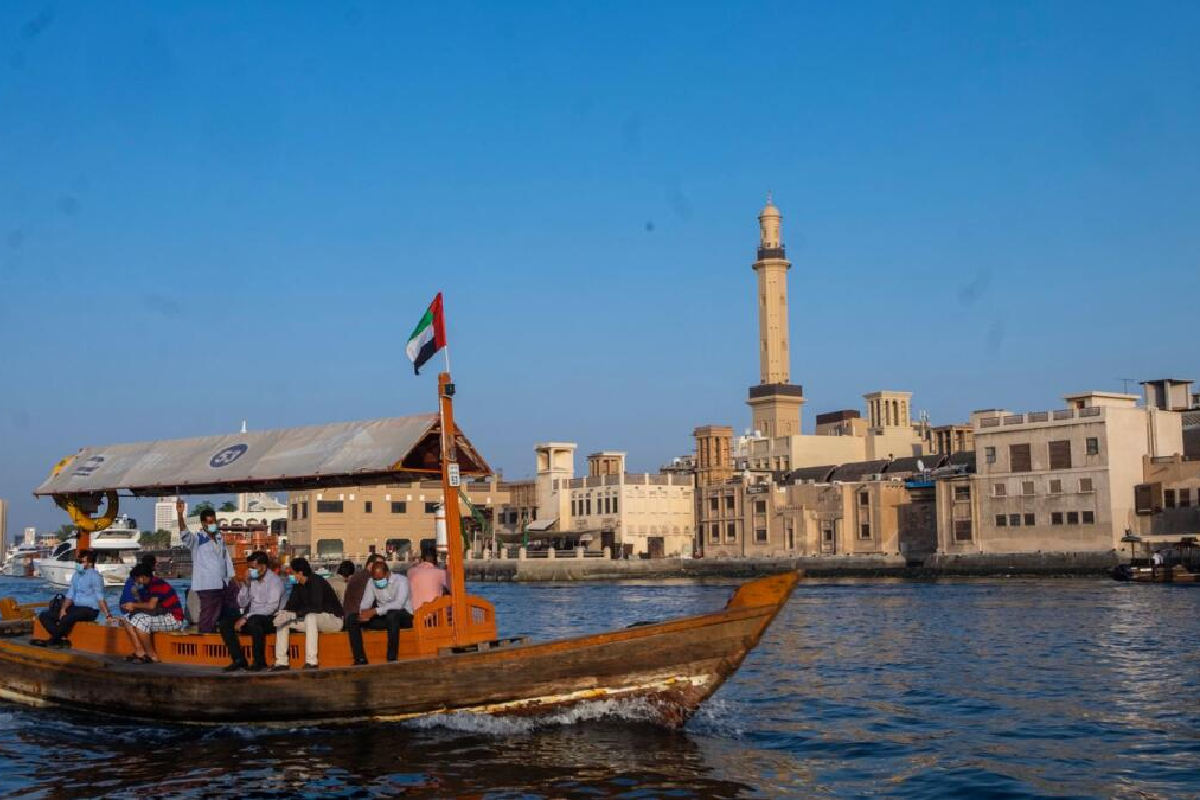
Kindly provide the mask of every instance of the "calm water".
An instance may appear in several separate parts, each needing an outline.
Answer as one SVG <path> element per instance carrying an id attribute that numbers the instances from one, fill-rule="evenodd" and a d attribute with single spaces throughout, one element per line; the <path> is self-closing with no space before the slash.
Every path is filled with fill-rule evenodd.
<path id="1" fill-rule="evenodd" d="M 306 792 L 345 797 L 478 795 L 494 797 L 887 795 L 1200 797 L 1200 587 L 1130 586 L 1104 581 L 997 581 L 961 582 L 805 582 L 753 655 L 684 732 L 668 732 L 638 721 L 638 708 L 615 708 L 624 717 L 592 719 L 615 709 L 599 707 L 541 724 L 460 718 L 355 729 L 259 733 L 246 727 L 207 731 L 120 725 L 0 704 L 0 794 L 17 796 L 289 796 Z M 731 590 L 725 584 L 476 585 L 475 589 L 497 603 L 503 634 L 553 638 L 721 607 Z M 40 596 L 44 586 L 0 578 L 0 594 Z"/>

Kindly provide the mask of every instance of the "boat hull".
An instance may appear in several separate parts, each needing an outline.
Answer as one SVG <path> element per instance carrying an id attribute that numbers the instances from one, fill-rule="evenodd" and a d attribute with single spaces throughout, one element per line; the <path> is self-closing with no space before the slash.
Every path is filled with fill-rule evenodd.
<path id="1" fill-rule="evenodd" d="M 74 561 L 63 562 L 46 559 L 36 561 L 36 569 L 41 578 L 51 585 L 61 588 L 68 587 L 74 574 Z M 132 567 L 130 564 L 100 564 L 95 567 L 103 578 L 106 586 L 123 586 Z"/>
<path id="2" fill-rule="evenodd" d="M 226 674 L 216 670 L 174 666 L 131 666 L 113 657 L 32 647 L 22 640 L 0 640 L 0 697 L 34 705 L 62 706 L 125 717 L 186 724 L 324 725 L 396 720 L 450 712 L 469 712 L 493 715 L 540 715 L 584 703 L 609 700 L 637 700 L 648 717 L 670 726 L 680 726 L 740 665 L 789 596 L 799 576 L 791 573 L 752 581 L 739 590 L 724 611 L 573 639 L 414 659 L 387 664 L 280 673 Z"/>

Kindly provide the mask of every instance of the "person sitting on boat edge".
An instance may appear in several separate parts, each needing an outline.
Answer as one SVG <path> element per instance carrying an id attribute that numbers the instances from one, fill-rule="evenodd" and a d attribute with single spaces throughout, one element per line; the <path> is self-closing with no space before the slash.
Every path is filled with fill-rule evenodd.
<path id="1" fill-rule="evenodd" d="M 271 671 L 284 671 L 289 669 L 288 645 L 290 630 L 303 630 L 305 634 L 305 669 L 317 669 L 319 662 L 319 633 L 341 632 L 343 624 L 343 607 L 327 581 L 313 571 L 308 561 L 303 558 L 293 558 L 290 563 L 292 591 L 283 610 L 275 616 L 276 638 L 275 664 Z"/>
<path id="2" fill-rule="evenodd" d="M 129 616 L 123 620 L 125 629 L 134 647 L 134 652 L 125 660 L 136 663 L 161 663 L 153 641 L 153 633 L 177 631 L 185 627 L 183 609 L 176 591 L 168 582 L 154 575 L 146 562 L 131 569 L 131 576 L 139 588 L 141 599 L 131 605 Z"/>
<path id="3" fill-rule="evenodd" d="M 448 579 L 446 571 L 438 566 L 438 555 L 436 542 L 427 540 L 421 543 L 421 561 L 407 570 L 407 577 L 411 594 L 411 604 L 413 613 L 427 603 L 449 593 Z"/>
<path id="4" fill-rule="evenodd" d="M 231 658 L 231 664 L 224 668 L 228 673 L 245 669 L 256 672 L 266 670 L 266 636 L 275 631 L 274 617 L 282 608 L 284 600 L 284 587 L 282 579 L 270 568 L 270 558 L 265 551 L 254 551 L 247 559 L 247 580 L 240 586 L 237 598 L 239 608 L 237 616 L 223 614 L 219 621 L 219 629 Z M 244 656 L 238 633 L 250 634 L 253 660 L 248 664 Z"/>
<path id="5" fill-rule="evenodd" d="M 140 603 L 144 601 L 141 591 L 141 585 L 131 570 L 124 585 L 118 604 L 119 609 L 127 614 L 132 613 L 134 604 Z M 139 564 L 148 568 L 152 575 L 155 571 L 157 560 L 155 556 L 147 554 L 141 560 Z"/>
<path id="6" fill-rule="evenodd" d="M 197 622 L 200 633 L 215 633 L 223 605 L 224 593 L 228 582 L 234 575 L 232 560 L 216 520 L 216 513 L 210 508 L 201 511 L 200 520 L 203 530 L 200 534 L 188 530 L 184 517 L 185 503 L 180 499 L 176 503 L 178 524 L 183 545 L 190 550 L 192 561 L 192 575 L 191 590 L 196 593 L 200 607 Z"/>
<path id="7" fill-rule="evenodd" d="M 390 572 L 386 562 L 380 558 L 371 565 L 371 581 L 364 592 L 358 613 L 349 619 L 347 626 L 355 665 L 364 665 L 368 663 L 363 644 L 362 628 L 387 630 L 386 660 L 391 663 L 397 660 L 400 629 L 413 627 L 412 607 L 408 581 L 404 575 Z"/>
<path id="8" fill-rule="evenodd" d="M 364 594 L 372 578 L 371 569 L 374 562 L 384 558 L 380 554 L 372 553 L 367 558 L 364 568 L 355 572 L 348 580 L 345 594 L 343 600 L 344 623 L 347 627 L 354 618 L 358 615 Z"/>
<path id="9" fill-rule="evenodd" d="M 39 620 L 49 635 L 49 640 L 32 639 L 30 643 L 37 646 L 68 647 L 67 637 L 77 622 L 93 622 L 102 611 L 106 617 L 111 616 L 104 594 L 104 579 L 95 568 L 95 553 L 91 550 L 80 550 L 76 556 L 75 571 L 58 613 L 48 609 L 39 615 Z"/>
<path id="10" fill-rule="evenodd" d="M 354 575 L 356 570 L 353 562 L 348 560 L 344 560 L 339 565 L 334 575 L 327 580 L 333 589 L 340 602 L 344 603 L 346 590 L 348 586 L 349 579 Z"/>

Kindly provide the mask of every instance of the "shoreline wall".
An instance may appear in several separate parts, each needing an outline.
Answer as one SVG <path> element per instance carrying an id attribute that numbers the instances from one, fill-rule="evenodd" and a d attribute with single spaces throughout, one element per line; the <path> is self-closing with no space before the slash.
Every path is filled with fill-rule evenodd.
<path id="1" fill-rule="evenodd" d="M 652 580 L 678 578 L 747 578 L 788 570 L 800 570 L 810 577 L 899 577 L 924 579 L 961 576 L 1062 577 L 1107 577 L 1120 560 L 1115 552 L 1067 553 L 935 555 L 915 567 L 899 556 L 853 557 L 694 559 L 612 560 L 592 558 L 473 560 L 466 562 L 466 578 L 475 581 L 552 582 L 627 580 Z"/>

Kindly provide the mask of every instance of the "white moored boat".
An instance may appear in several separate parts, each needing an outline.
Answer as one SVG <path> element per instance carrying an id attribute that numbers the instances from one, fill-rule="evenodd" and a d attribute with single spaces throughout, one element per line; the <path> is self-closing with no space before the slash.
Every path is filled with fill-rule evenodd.
<path id="1" fill-rule="evenodd" d="M 107 529 L 91 536 L 90 548 L 96 552 L 96 568 L 108 586 L 122 586 L 127 579 L 131 568 L 136 564 L 140 550 L 139 533 L 135 521 L 122 515 Z M 68 587 L 75 570 L 76 546 L 74 541 L 70 540 L 59 545 L 49 557 L 35 560 L 36 573 L 50 584 L 60 587 Z"/>

